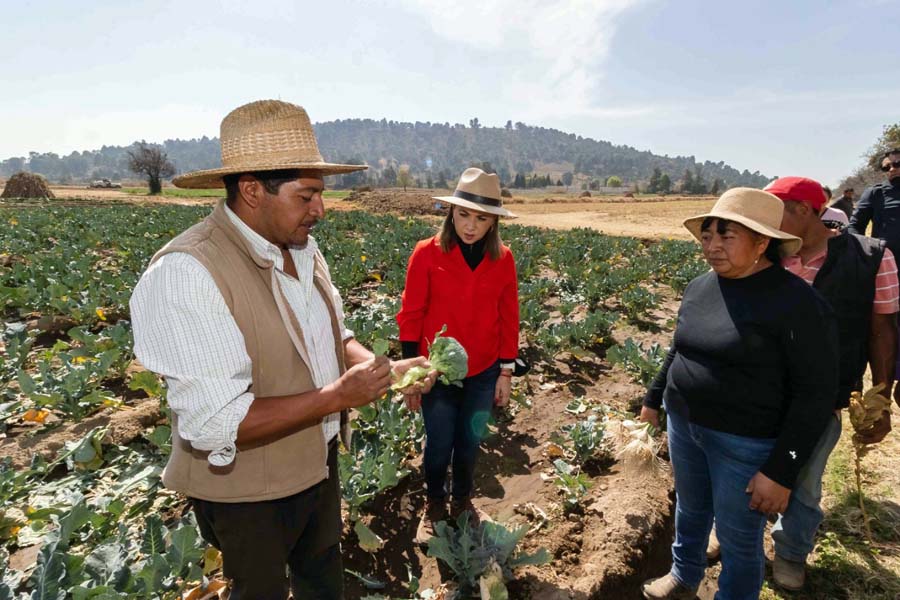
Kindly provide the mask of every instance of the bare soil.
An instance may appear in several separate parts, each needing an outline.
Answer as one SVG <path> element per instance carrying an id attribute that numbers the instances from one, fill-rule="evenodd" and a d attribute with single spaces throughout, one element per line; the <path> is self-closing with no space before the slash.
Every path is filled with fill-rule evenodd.
<path id="1" fill-rule="evenodd" d="M 540 198 L 516 197 L 506 200 L 505 205 L 518 216 L 513 222 L 520 225 L 530 225 L 554 229 L 591 228 L 610 235 L 629 236 L 645 239 L 692 239 L 681 223 L 684 219 L 708 211 L 715 202 L 715 197 L 665 197 L 635 198 L 604 196 L 583 198 L 571 195 Z M 370 192 L 354 193 L 336 204 L 361 208 L 371 212 L 405 215 L 446 215 L 447 205 L 439 206 L 433 196 L 448 193 L 431 191 L 374 190 Z"/>
<path id="2" fill-rule="evenodd" d="M 640 598 L 640 582 L 667 569 L 673 520 L 672 476 L 666 467 L 642 473 L 629 472 L 611 458 L 586 468 L 593 485 L 581 503 L 582 511 L 565 514 L 561 497 L 550 475 L 553 471 L 552 457 L 548 455 L 548 441 L 562 426 L 586 417 L 568 413 L 564 407 L 575 398 L 583 398 L 587 404 L 603 405 L 620 414 L 636 414 L 644 389 L 617 367 L 610 367 L 601 356 L 581 360 L 564 353 L 551 365 L 538 366 L 517 384 L 523 387 L 532 407 L 518 409 L 512 419 L 505 410 L 494 413 L 497 425 L 483 445 L 476 472 L 475 505 L 506 526 L 530 525 L 533 529 L 524 541 L 527 552 L 544 546 L 554 558 L 550 565 L 523 568 L 510 586 L 511 598 L 554 600 L 605 598 L 627 600 Z M 368 525 L 386 541 L 386 546 L 374 557 L 357 548 L 354 534 L 347 525 L 344 540 L 346 567 L 363 574 L 375 576 L 387 584 L 386 593 L 403 598 L 408 566 L 421 577 L 422 586 L 436 588 L 451 575 L 412 542 L 425 499 L 423 475 L 417 458 L 413 474 L 398 487 L 379 497 L 369 510 Z M 616 342 L 632 337 L 647 343 L 669 341 L 661 326 L 674 316 L 678 304 L 667 298 L 652 315 L 651 322 L 639 326 L 624 324 L 612 334 Z M 361 597 L 369 593 L 356 579 L 347 579 L 348 597 Z M 526 508 L 531 503 L 549 515 L 549 520 L 541 526 Z"/>

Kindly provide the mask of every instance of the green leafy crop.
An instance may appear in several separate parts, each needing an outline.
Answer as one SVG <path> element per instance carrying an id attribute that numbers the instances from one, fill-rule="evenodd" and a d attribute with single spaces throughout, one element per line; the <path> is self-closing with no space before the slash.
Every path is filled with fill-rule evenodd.
<path id="1" fill-rule="evenodd" d="M 466 377 L 468 370 L 468 357 L 466 351 L 456 339 L 442 335 L 448 327 L 444 325 L 435 335 L 434 341 L 429 345 L 429 360 L 432 370 L 438 371 L 440 381 L 447 385 L 455 385 L 462 388 L 462 380 Z M 392 390 L 401 390 L 425 378 L 430 370 L 423 367 L 412 367 L 392 386 Z"/>

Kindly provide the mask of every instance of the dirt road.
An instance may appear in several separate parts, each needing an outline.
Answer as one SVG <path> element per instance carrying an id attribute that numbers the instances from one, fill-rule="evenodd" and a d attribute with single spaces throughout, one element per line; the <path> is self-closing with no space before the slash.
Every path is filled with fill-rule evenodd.
<path id="1" fill-rule="evenodd" d="M 597 201 L 581 203 L 535 203 L 511 205 L 510 209 L 517 214 L 516 224 L 562 229 L 581 227 L 593 228 L 606 234 L 658 239 L 663 238 L 692 239 L 682 225 L 684 219 L 708 211 L 716 200 L 712 198 L 657 201 L 633 200 Z"/>
<path id="2" fill-rule="evenodd" d="M 583 200 L 572 197 L 554 198 L 540 200 L 515 198 L 508 206 L 518 217 L 513 223 L 557 229 L 569 229 L 577 227 L 589 227 L 610 235 L 629 236 L 648 239 L 690 239 L 690 235 L 681 224 L 685 218 L 707 211 L 716 202 L 714 197 L 688 198 L 677 197 L 636 199 L 617 197 L 606 197 Z M 187 205 L 210 204 L 216 199 L 202 197 L 194 198 L 133 195 L 119 190 L 91 189 L 74 186 L 51 186 L 54 193 L 59 199 L 88 198 L 99 201 L 109 200 L 141 203 L 182 204 Z M 423 195 L 427 198 L 431 194 L 418 190 L 404 194 L 401 190 L 395 193 L 400 207 L 406 200 L 420 202 Z M 346 210 L 358 207 L 350 200 L 326 199 L 326 208 L 330 210 Z"/>

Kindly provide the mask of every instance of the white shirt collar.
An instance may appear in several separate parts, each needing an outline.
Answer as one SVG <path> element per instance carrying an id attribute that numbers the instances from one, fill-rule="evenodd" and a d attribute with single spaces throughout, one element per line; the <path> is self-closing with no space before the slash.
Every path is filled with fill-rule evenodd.
<path id="1" fill-rule="evenodd" d="M 262 256 L 268 258 L 273 261 L 276 268 L 283 271 L 284 261 L 281 249 L 267 240 L 248 225 L 225 204 L 224 208 L 227 216 L 250 245 L 252 249 Z M 305 247 L 291 246 L 290 251 L 296 263 L 300 259 L 306 259 L 305 262 L 314 257 L 318 249 L 316 241 L 310 236 Z"/>

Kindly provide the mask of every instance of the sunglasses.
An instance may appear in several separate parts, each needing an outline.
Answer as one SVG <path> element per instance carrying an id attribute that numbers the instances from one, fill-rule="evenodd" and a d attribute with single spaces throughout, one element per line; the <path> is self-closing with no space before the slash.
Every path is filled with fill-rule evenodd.
<path id="1" fill-rule="evenodd" d="M 890 171 L 893 168 L 900 169 L 900 160 L 896 161 L 890 161 L 886 164 L 882 164 L 881 171 L 886 172 Z"/>

